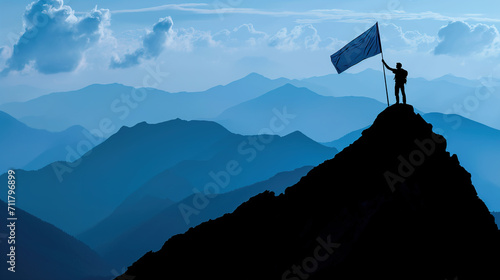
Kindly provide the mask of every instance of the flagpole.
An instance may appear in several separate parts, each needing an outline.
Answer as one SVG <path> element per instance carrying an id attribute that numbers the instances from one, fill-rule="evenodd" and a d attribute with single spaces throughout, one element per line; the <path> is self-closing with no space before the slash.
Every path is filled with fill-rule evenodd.
<path id="1" fill-rule="evenodd" d="M 382 64 L 384 76 L 385 87 L 386 93 L 387 103 L 388 107 L 390 106 L 389 101 L 388 93 L 387 84 L 386 78 L 385 67 L 383 63 L 382 61 Z M 383 53 L 381 50 L 382 60 L 384 59 L 383 57 Z"/>
<path id="2" fill-rule="evenodd" d="M 385 69 L 385 66 L 383 62 L 382 61 L 382 65 L 384 76 L 385 87 L 386 93 L 387 103 L 388 107 L 390 106 L 389 101 L 387 85 Z M 378 24 L 378 22 L 376 22 L 377 28 L 377 33 L 379 37 L 380 50 L 381 52 L 382 60 L 384 60 L 380 35 Z"/>

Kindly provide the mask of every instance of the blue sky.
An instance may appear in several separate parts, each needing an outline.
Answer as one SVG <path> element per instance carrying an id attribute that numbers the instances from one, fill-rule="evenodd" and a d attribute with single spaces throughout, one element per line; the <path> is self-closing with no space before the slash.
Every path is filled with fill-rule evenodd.
<path id="1" fill-rule="evenodd" d="M 0 20 L 0 83 L 7 86 L 26 85 L 53 91 L 77 89 L 93 83 L 121 83 L 134 86 L 151 86 L 169 91 L 194 91 L 229 82 L 255 71 L 271 78 L 302 78 L 336 73 L 329 60 L 330 55 L 378 21 L 380 25 L 384 55 L 390 64 L 401 61 L 412 77 L 436 78 L 448 74 L 474 79 L 484 76 L 500 77 L 500 36 L 497 27 L 500 23 L 500 17 L 497 12 L 500 5 L 494 1 L 399 1 L 395 0 L 375 1 L 371 0 L 331 1 L 322 0 L 302 1 L 227 0 L 162 2 L 149 0 L 141 1 L 75 1 L 46 0 L 42 1 L 3 1 Z M 358 72 L 368 68 L 381 69 L 380 57 L 376 56 L 352 68 L 348 72 Z M 155 71 L 164 76 L 160 83 L 150 83 L 143 80 L 150 71 Z"/>

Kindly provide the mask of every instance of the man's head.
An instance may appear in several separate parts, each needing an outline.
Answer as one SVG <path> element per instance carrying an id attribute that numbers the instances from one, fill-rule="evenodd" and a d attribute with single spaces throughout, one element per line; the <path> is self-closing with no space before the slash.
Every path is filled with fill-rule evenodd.
<path id="1" fill-rule="evenodd" d="M 401 69 L 402 68 L 402 64 L 398 62 L 396 65 L 397 70 L 398 69 Z"/>

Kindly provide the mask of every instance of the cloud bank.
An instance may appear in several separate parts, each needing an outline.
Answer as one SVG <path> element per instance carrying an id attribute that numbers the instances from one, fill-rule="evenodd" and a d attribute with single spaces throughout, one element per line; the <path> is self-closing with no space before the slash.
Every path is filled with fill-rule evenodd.
<path id="1" fill-rule="evenodd" d="M 320 43 L 321 39 L 316 29 L 312 25 L 308 24 L 309 25 L 301 25 L 295 26 L 292 30 L 288 31 L 287 28 L 283 28 L 270 38 L 268 44 L 276 49 L 288 51 L 297 50 L 302 48 L 312 50 L 317 50 Z"/>
<path id="2" fill-rule="evenodd" d="M 12 49 L 12 55 L 6 60 L 6 66 L 1 72 L 4 76 L 13 71 L 20 71 L 31 67 L 41 73 L 50 74 L 74 71 L 83 59 L 84 52 L 101 39 L 104 35 L 104 27 L 109 25 L 110 17 L 109 10 L 95 8 L 90 12 L 78 18 L 70 6 L 64 5 L 63 0 L 39 0 L 28 5 L 23 16 L 24 31 Z"/>
<path id="3" fill-rule="evenodd" d="M 441 28 L 438 33 L 439 39 L 439 43 L 434 50 L 434 54 L 440 55 L 441 54 L 446 54 L 452 56 L 469 55 L 475 53 L 480 53 L 491 47 L 495 40 L 499 38 L 499 33 L 495 26 L 490 26 L 483 24 L 470 25 L 462 21 L 455 21 Z"/>
<path id="4" fill-rule="evenodd" d="M 134 66 L 139 64 L 142 59 L 149 59 L 158 57 L 165 48 L 165 45 L 167 40 L 167 36 L 173 25 L 172 17 L 167 17 L 163 18 L 160 18 L 158 22 L 153 26 L 153 30 L 145 35 L 142 42 L 142 47 L 138 49 L 131 53 L 125 55 L 121 60 L 116 58 L 111 61 L 110 66 L 112 68 L 126 68 Z"/>

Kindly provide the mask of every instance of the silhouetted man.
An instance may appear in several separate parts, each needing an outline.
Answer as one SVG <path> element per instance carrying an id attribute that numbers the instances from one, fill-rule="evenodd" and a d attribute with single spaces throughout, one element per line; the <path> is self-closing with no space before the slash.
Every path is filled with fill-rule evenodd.
<path id="1" fill-rule="evenodd" d="M 382 61 L 386 68 L 393 72 L 395 75 L 394 79 L 395 81 L 395 88 L 396 104 L 399 104 L 399 89 L 401 89 L 401 91 L 403 99 L 403 104 L 406 104 L 405 85 L 408 72 L 402 68 L 402 64 L 398 62 L 396 65 L 396 69 L 389 67 L 383 59 L 382 60 Z"/>

